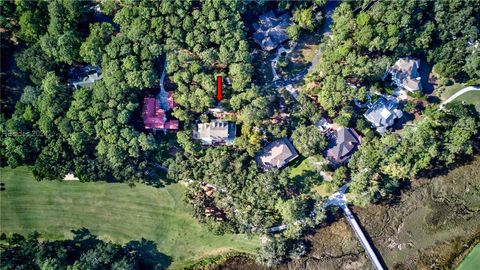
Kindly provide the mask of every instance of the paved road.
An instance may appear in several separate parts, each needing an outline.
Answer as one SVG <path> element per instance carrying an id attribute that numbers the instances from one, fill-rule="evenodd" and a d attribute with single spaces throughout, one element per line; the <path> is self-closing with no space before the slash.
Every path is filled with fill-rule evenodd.
<path id="1" fill-rule="evenodd" d="M 445 101 L 442 104 L 441 102 L 440 108 L 443 108 L 445 105 L 446 104 L 454 100 L 458 97 L 464 94 L 465 93 L 472 91 L 480 91 L 480 87 L 476 86 L 470 86 L 465 88 L 464 88 L 456 93 L 450 97 Z"/>
<path id="2" fill-rule="evenodd" d="M 325 15 L 325 22 L 323 28 L 323 36 L 327 37 L 331 35 L 331 25 L 333 21 L 332 16 L 333 12 L 337 6 L 342 2 L 338 1 L 328 1 L 326 5 L 325 6 L 325 11 L 324 9 Z M 317 64 L 320 58 L 321 52 L 321 48 L 319 47 L 316 52 L 314 57 L 308 70 L 309 71 Z"/>
<path id="3" fill-rule="evenodd" d="M 162 74 L 160 80 L 160 88 L 162 92 L 165 92 L 164 83 L 165 78 L 166 74 L 167 60 L 167 56 L 165 56 L 164 66 L 163 69 Z"/>

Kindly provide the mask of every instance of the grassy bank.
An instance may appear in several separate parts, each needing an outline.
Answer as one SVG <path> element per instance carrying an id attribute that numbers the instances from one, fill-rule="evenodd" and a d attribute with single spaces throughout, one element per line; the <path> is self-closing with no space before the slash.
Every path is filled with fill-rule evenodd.
<path id="1" fill-rule="evenodd" d="M 480 112 L 480 92 L 476 91 L 472 91 L 463 94 L 457 97 L 454 101 L 455 102 L 464 102 L 468 104 L 471 104 L 475 106 L 476 110 Z M 467 86 L 466 86 L 462 84 L 455 83 L 455 84 L 446 87 L 442 95 L 441 94 L 441 99 L 444 101 Z"/>
<path id="2" fill-rule="evenodd" d="M 455 83 L 449 86 L 446 86 L 445 89 L 442 94 L 441 97 L 442 100 L 447 100 L 448 98 L 456 93 L 462 89 L 466 87 L 462 84 L 458 83 Z"/>
<path id="3" fill-rule="evenodd" d="M 457 268 L 456 270 L 477 270 L 480 265 L 480 244 L 477 244 L 475 247 L 461 263 Z"/>
<path id="4" fill-rule="evenodd" d="M 183 185 L 175 184 L 159 189 L 142 185 L 130 188 L 125 184 L 115 183 L 82 183 L 75 181 L 62 182 L 54 181 L 37 182 L 26 168 L 8 169 L 1 168 L 1 182 L 5 184 L 5 190 L 0 192 L 0 232 L 27 234 L 35 230 L 39 231 L 43 237 L 50 239 L 58 239 L 72 236 L 70 230 L 85 227 L 102 239 L 124 244 L 130 240 L 143 238 L 155 241 L 159 250 L 174 259 L 171 268 L 177 268 L 206 256 L 216 255 L 232 250 L 252 253 L 259 244 L 259 239 L 249 239 L 244 235 L 235 235 L 215 236 L 190 216 L 187 205 L 183 201 Z"/>
<path id="5" fill-rule="evenodd" d="M 472 91 L 463 94 L 456 98 L 454 102 L 465 102 L 466 104 L 470 104 L 474 105 L 477 111 L 480 112 L 480 91 Z"/>

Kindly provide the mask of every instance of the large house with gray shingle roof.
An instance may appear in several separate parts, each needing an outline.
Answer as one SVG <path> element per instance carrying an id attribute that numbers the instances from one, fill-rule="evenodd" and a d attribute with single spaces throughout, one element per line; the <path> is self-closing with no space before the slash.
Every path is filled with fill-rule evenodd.
<path id="1" fill-rule="evenodd" d="M 272 10 L 271 10 L 264 14 L 259 17 L 259 22 L 253 24 L 255 31 L 253 38 L 262 48 L 264 50 L 270 51 L 276 48 L 284 41 L 288 39 L 288 36 L 286 32 L 287 27 L 290 25 L 290 16 L 287 12 L 279 17 L 276 16 Z"/>
<path id="2" fill-rule="evenodd" d="M 401 58 L 397 60 L 393 66 L 388 69 L 388 71 L 392 77 L 392 82 L 398 86 L 407 90 L 411 92 L 422 90 L 421 79 L 418 70 L 420 66 L 420 60 L 407 57 Z"/>
<path id="3" fill-rule="evenodd" d="M 290 141 L 286 138 L 282 138 L 273 142 L 269 144 L 265 147 L 257 154 L 255 158 L 258 165 L 260 167 L 265 171 L 275 167 L 279 169 L 298 157 L 298 153 L 297 152 Z"/>
<path id="4" fill-rule="evenodd" d="M 355 130 L 351 128 L 346 128 L 342 127 L 337 130 L 332 134 L 333 136 L 330 147 L 327 151 L 327 159 L 332 166 L 336 167 L 342 164 L 348 160 L 352 154 L 356 151 L 358 147 L 361 143 L 361 137 L 357 134 Z"/>

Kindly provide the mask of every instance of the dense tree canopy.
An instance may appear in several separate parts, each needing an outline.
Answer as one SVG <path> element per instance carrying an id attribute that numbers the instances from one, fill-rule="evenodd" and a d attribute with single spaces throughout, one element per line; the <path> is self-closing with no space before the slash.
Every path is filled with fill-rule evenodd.
<path id="1" fill-rule="evenodd" d="M 478 79 L 478 74 L 474 71 L 478 61 L 478 54 L 473 53 L 474 42 L 478 39 L 479 1 L 456 1 L 451 3 L 447 1 L 427 2 L 406 0 L 404 1 L 377 1 L 373 3 L 369 1 L 345 2 L 338 6 L 333 14 L 332 35 L 327 41 L 319 62 L 309 77 L 309 81 L 314 83 L 310 91 L 318 96 L 319 104 L 332 116 L 336 116 L 342 108 L 352 106 L 351 102 L 355 97 L 362 99 L 363 94 L 349 84 L 369 86 L 372 82 L 379 81 L 385 69 L 400 57 L 413 56 L 425 61 L 434 66 L 434 70 L 442 76 L 449 78 L 462 74 L 465 78 Z"/>
<path id="2" fill-rule="evenodd" d="M 131 241 L 124 246 L 102 241 L 85 229 L 73 230 L 74 238 L 70 240 L 48 241 L 39 241 L 39 235 L 36 231 L 27 237 L 17 234 L 7 237 L 3 233 L 5 244 L 0 245 L 2 269 L 88 269 L 165 269 L 169 264 L 171 259 L 157 250 L 156 244 L 143 238 L 141 241 Z"/>
<path id="3" fill-rule="evenodd" d="M 229 151 L 225 146 L 216 148 L 209 148 L 202 154 L 177 154 L 175 161 L 170 164 L 168 174 L 173 178 L 178 180 L 193 181 L 197 183 L 208 183 L 214 185 L 217 190 L 213 198 L 202 193 L 199 185 L 190 185 L 186 200 L 194 206 L 196 216 L 205 221 L 209 220 L 204 211 L 205 207 L 214 207 L 220 209 L 230 223 L 224 223 L 226 227 L 216 228 L 221 231 L 247 231 L 263 231 L 272 226 L 284 223 L 291 225 L 286 235 L 293 238 L 300 236 L 302 231 L 323 221 L 325 208 L 321 198 L 308 193 L 298 197 L 291 196 L 302 192 L 302 188 L 307 190 L 311 187 L 300 187 L 288 177 L 288 170 L 270 170 L 266 172 L 262 172 L 246 153 L 238 153 Z M 317 213 L 316 217 L 309 214 L 313 211 Z M 301 223 L 296 223 L 299 219 L 304 221 Z"/>
<path id="4" fill-rule="evenodd" d="M 147 89 L 154 87 L 160 72 L 159 60 L 166 56 L 168 60 L 167 70 L 172 80 L 176 85 L 175 98 L 180 107 L 175 113 L 180 120 L 192 120 L 197 116 L 188 114 L 202 112 L 208 107 L 214 106 L 215 88 L 215 75 L 222 74 L 230 78 L 231 85 L 226 86 L 226 107 L 230 106 L 228 101 L 234 91 L 238 94 L 232 106 L 238 109 L 258 98 L 258 91 L 249 89 L 251 68 L 248 47 L 240 14 L 243 5 L 234 0 L 221 5 L 216 1 L 208 1 L 199 5 L 185 1 L 163 2 L 142 1 L 134 4 L 127 1 L 118 6 L 113 20 L 115 24 L 94 22 L 92 18 L 93 3 L 86 1 L 53 1 L 49 3 L 28 3 L 19 1 L 12 16 L 24 17 L 19 25 L 18 35 L 27 46 L 16 57 L 17 66 L 28 74 L 38 90 L 34 101 L 18 104 L 14 116 L 3 125 L 3 129 L 34 133 L 39 135 L 32 140 L 21 136 L 8 137 L 3 142 L 2 155 L 11 167 L 25 164 L 34 165 L 34 175 L 39 179 L 60 179 L 67 171 L 72 171 L 83 180 L 112 179 L 123 180 L 148 180 L 155 176 L 155 160 L 158 153 L 157 142 L 151 134 L 147 134 L 138 129 L 140 102 Z M 102 67 L 103 79 L 89 88 L 72 89 L 66 85 L 67 78 L 63 76 L 72 65 L 81 65 L 85 62 Z M 262 111 L 266 102 L 256 102 Z"/>
<path id="5" fill-rule="evenodd" d="M 431 43 L 435 49 L 428 51 L 427 59 L 435 64 L 434 71 L 447 78 L 462 76 L 466 76 L 472 79 L 479 79 L 478 70 L 478 53 L 473 53 L 474 47 L 474 43 L 478 41 L 479 36 L 480 4 L 478 1 L 458 1 L 452 2 L 438 1 L 433 3 L 434 16 L 433 20 L 426 25 L 427 30 L 432 32 Z M 476 67 L 477 73 L 473 71 L 472 63 Z"/>
<path id="6" fill-rule="evenodd" d="M 351 195 L 355 203 L 364 204 L 388 195 L 404 181 L 432 169 L 448 165 L 473 152 L 472 141 L 478 140 L 479 118 L 472 108 L 456 104 L 448 105 L 443 111 L 431 106 L 412 126 L 399 133 L 374 134 L 353 101 L 367 102 L 368 92 L 385 91 L 386 86 L 380 79 L 386 68 L 399 57 L 413 56 L 432 66 L 439 76 L 464 80 L 479 80 L 478 23 L 480 15 L 478 1 L 362 1 L 342 2 L 333 13 L 332 36 L 325 38 L 320 59 L 306 78 L 304 90 L 297 97 L 270 85 L 260 88 L 253 83 L 251 26 L 250 17 L 271 8 L 292 13 L 293 25 L 286 30 L 293 40 L 322 27 L 324 0 L 267 2 L 226 0 L 178 1 L 104 1 L 94 8 L 95 1 L 57 0 L 53 1 L 2 1 L 2 66 L 11 64 L 12 69 L 1 73 L 2 84 L 9 84 L 10 89 L 2 88 L 11 98 L 2 104 L 0 119 L 2 166 L 31 166 L 36 179 L 61 179 L 71 171 L 83 181 L 138 181 L 160 184 L 161 180 L 184 181 L 189 183 L 185 198 L 193 207 L 193 214 L 216 232 L 265 232 L 272 226 L 287 225 L 281 235 L 291 240 L 299 238 L 307 229 L 315 227 L 325 220 L 325 198 L 310 190 L 323 179 L 317 171 L 305 177 L 291 177 L 291 168 L 260 170 L 253 156 L 267 143 L 279 138 L 291 138 L 296 149 L 304 157 L 321 156 L 327 146 L 326 137 L 314 125 L 326 114 L 339 126 L 355 125 L 365 135 L 362 144 L 349 163 L 333 172 L 332 185 L 339 186 L 349 182 Z M 40 243 L 35 237 L 25 239 L 15 234 L 2 255 L 2 263 L 9 269 L 12 261 L 19 260 L 25 268 L 38 269 L 70 266 L 74 269 L 135 268 L 143 261 L 130 247 L 98 242 L 86 248 L 78 240 Z M 181 121 L 181 132 L 164 134 L 145 131 L 142 121 L 142 101 L 145 96 L 153 97 L 158 93 L 160 74 L 165 66 L 167 75 L 164 86 L 173 91 L 177 107 L 169 115 Z M 209 122 L 214 117 L 206 110 L 217 106 L 226 109 L 225 119 L 237 123 L 238 135 L 233 146 L 203 147 L 192 139 L 192 131 L 198 122 Z M 262 248 L 259 260 L 268 265 L 280 262 L 287 251 L 300 256 L 306 247 L 275 238 Z M 71 87 L 71 72 L 88 65 L 102 68 L 102 79 L 87 87 Z M 215 100 L 216 78 L 223 75 L 223 101 Z M 7 79 L 18 66 L 22 77 L 12 86 Z M 214 194 L 207 195 L 204 189 L 208 183 L 215 188 Z"/>
<path id="7" fill-rule="evenodd" d="M 357 203 L 364 204 L 389 194 L 399 186 L 400 181 L 407 180 L 418 175 L 421 171 L 431 170 L 437 167 L 451 164 L 463 155 L 471 155 L 473 151 L 472 141 L 478 140 L 480 124 L 478 114 L 472 106 L 468 107 L 457 104 L 448 104 L 445 111 L 438 111 L 433 108 L 428 109 L 422 119 L 413 127 L 406 128 L 401 136 L 394 133 L 385 134 L 381 139 L 375 138 L 367 143 L 361 145 L 359 149 L 351 158 L 349 165 L 352 171 L 350 188 L 352 193 L 356 195 Z"/>
<path id="8" fill-rule="evenodd" d="M 325 148 L 327 143 L 324 135 L 317 127 L 313 126 L 300 126 L 293 132 L 292 137 L 294 146 L 298 150 L 300 154 L 307 157 L 317 155 L 322 153 Z"/>

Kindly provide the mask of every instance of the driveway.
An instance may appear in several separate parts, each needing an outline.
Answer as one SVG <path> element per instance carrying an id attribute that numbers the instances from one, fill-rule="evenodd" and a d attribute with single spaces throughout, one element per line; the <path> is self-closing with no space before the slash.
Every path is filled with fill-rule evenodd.
<path id="1" fill-rule="evenodd" d="M 449 97 L 449 98 L 442 103 L 441 102 L 440 108 L 443 108 L 445 105 L 446 104 L 454 100 L 458 97 L 464 94 L 465 93 L 472 91 L 480 91 L 480 87 L 478 86 L 470 86 L 465 88 L 464 88 L 453 95 Z"/>
<path id="2" fill-rule="evenodd" d="M 318 48 L 312 61 L 309 65 L 310 66 L 293 77 L 286 79 L 280 79 L 277 74 L 275 70 L 275 66 L 274 65 L 280 56 L 282 52 L 290 53 L 294 46 L 293 46 L 288 50 L 282 47 L 277 51 L 277 56 L 271 61 L 271 65 L 273 76 L 274 76 L 273 81 L 271 84 L 274 88 L 284 87 L 288 85 L 293 85 L 301 81 L 305 76 L 318 62 L 320 58 L 321 52 L 321 48 Z M 324 8 L 325 18 L 325 22 L 322 31 L 324 36 L 330 36 L 330 28 L 333 21 L 332 16 L 333 12 L 337 6 L 342 2 L 340 1 L 328 1 Z"/>

